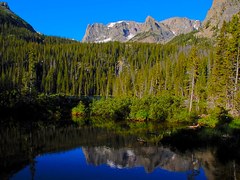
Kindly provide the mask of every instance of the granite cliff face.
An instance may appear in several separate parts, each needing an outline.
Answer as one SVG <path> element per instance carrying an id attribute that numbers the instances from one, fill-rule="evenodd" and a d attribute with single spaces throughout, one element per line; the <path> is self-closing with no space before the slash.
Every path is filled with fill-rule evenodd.
<path id="1" fill-rule="evenodd" d="M 11 11 L 7 3 L 5 2 L 0 2 L 0 24 L 6 24 L 19 27 L 21 28 L 25 28 L 32 32 L 36 32 L 30 24 L 29 24 L 21 18 Z"/>
<path id="2" fill-rule="evenodd" d="M 186 18 L 172 18 L 168 20 L 160 22 L 156 21 L 155 19 L 148 15 L 144 23 L 139 23 L 132 21 L 121 21 L 107 24 L 107 25 L 97 23 L 92 25 L 88 25 L 85 35 L 82 41 L 85 42 L 97 42 L 95 43 L 102 42 L 117 41 L 124 42 L 131 41 L 138 42 L 161 43 L 167 42 L 176 36 L 180 34 L 185 34 L 198 29 L 201 27 L 201 22 L 199 21 L 190 20 Z"/>
<path id="3" fill-rule="evenodd" d="M 123 42 L 127 41 L 137 34 L 141 29 L 141 25 L 138 23 L 133 22 L 129 21 L 118 21 L 120 22 L 110 23 L 105 26 L 105 25 L 97 23 L 92 25 L 88 25 L 85 36 L 84 35 L 83 42 L 102 42 L 115 41 L 119 41 Z"/>
<path id="4" fill-rule="evenodd" d="M 171 18 L 161 22 L 162 23 L 168 27 L 173 33 L 176 36 L 182 34 L 190 33 L 191 32 L 195 30 L 198 30 L 201 26 L 201 22 L 198 20 L 191 20 L 187 18 Z"/>
<path id="5" fill-rule="evenodd" d="M 201 33 L 199 34 L 205 37 L 212 37 L 216 29 L 220 29 L 221 28 L 224 21 L 226 21 L 227 22 L 231 20 L 232 16 L 240 12 L 240 0 L 214 0 L 212 6 L 208 12 L 206 17 L 204 21 L 203 22 L 203 29 Z"/>

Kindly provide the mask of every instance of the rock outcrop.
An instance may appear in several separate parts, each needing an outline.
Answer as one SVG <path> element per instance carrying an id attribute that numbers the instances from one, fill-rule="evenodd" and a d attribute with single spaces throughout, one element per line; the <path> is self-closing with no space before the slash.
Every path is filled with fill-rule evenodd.
<path id="1" fill-rule="evenodd" d="M 8 3 L 6 2 L 0 2 L 0 6 L 5 8 L 8 9 L 9 9 Z"/>
<path id="2" fill-rule="evenodd" d="M 198 20 L 191 20 L 187 18 L 171 18 L 161 22 L 162 23 L 168 27 L 173 33 L 176 36 L 182 34 L 190 33 L 191 32 L 195 30 L 198 30 L 201 26 L 201 22 Z"/>
<path id="3" fill-rule="evenodd" d="M 231 20 L 232 16 L 240 12 L 240 0 L 214 0 L 212 6 L 208 12 L 206 17 L 204 21 L 203 22 L 203 28 L 201 33 L 199 34 L 205 37 L 212 37 L 215 31 L 216 30 L 221 28 L 224 21 L 226 21 L 227 22 Z"/>

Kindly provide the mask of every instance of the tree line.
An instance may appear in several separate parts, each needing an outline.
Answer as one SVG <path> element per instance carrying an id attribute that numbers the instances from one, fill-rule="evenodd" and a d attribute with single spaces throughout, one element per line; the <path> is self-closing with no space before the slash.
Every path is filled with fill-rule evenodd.
<path id="1" fill-rule="evenodd" d="M 216 107 L 222 107 L 228 110 L 235 115 L 239 115 L 240 104 L 239 81 L 239 70 L 240 38 L 239 15 L 235 15 L 231 21 L 223 24 L 216 42 L 197 37 L 192 33 L 185 35 L 181 35 L 168 44 L 126 43 L 113 42 L 105 43 L 82 43 L 65 39 L 45 36 L 6 24 L 1 24 L 0 43 L 0 89 L 1 93 L 13 90 L 18 91 L 20 94 L 27 95 L 35 93 L 52 94 L 63 94 L 69 96 L 91 96 L 114 97 L 129 97 L 142 98 L 150 96 L 160 96 L 166 94 L 184 99 L 183 104 L 190 112 L 196 112 L 203 114 Z"/>

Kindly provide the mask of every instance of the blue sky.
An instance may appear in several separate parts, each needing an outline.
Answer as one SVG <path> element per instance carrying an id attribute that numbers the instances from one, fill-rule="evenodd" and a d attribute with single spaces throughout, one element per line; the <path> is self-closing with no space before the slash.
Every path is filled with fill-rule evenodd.
<path id="1" fill-rule="evenodd" d="M 47 35 L 52 35 L 74 39 L 81 40 L 84 35 L 87 25 L 98 22 L 105 24 L 112 22 L 123 20 L 133 20 L 139 22 L 144 22 L 147 16 L 149 15 L 159 21 L 172 17 L 186 17 L 191 19 L 204 20 L 205 17 L 212 4 L 212 0 L 139 0 L 127 0 L 123 1 L 105 0 L 69 0 L 65 1 L 59 0 L 5 0 L 9 5 L 12 11 L 14 12 L 32 25 L 36 31 L 40 32 Z"/>

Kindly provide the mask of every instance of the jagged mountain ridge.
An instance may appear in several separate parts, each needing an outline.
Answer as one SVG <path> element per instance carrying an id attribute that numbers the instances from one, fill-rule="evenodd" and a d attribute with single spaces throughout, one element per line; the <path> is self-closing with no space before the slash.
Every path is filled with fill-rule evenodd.
<path id="1" fill-rule="evenodd" d="M 190 32 L 194 30 L 198 30 L 201 26 L 201 22 L 197 20 L 190 20 L 186 18 L 173 18 L 163 21 L 159 22 L 150 16 L 148 16 L 144 23 L 140 23 L 132 21 L 121 21 L 107 24 L 107 25 L 96 23 L 88 26 L 84 37 L 82 41 L 85 42 L 97 42 L 95 43 L 102 42 L 117 41 L 124 42 L 131 41 L 155 43 L 163 43 L 167 42 L 172 39 L 176 36 L 180 34 L 185 34 Z"/>
<path id="2" fill-rule="evenodd" d="M 28 23 L 18 16 L 13 12 L 11 10 L 8 5 L 8 3 L 4 2 L 0 2 L 0 24 L 7 24 L 22 28 L 25 28 L 30 31 L 35 33 L 36 32 L 32 26 Z"/>
<path id="3" fill-rule="evenodd" d="M 221 28 L 224 21 L 228 22 L 231 20 L 232 16 L 240 12 L 240 0 L 213 0 L 212 5 L 206 16 L 205 21 L 201 22 L 197 20 L 191 20 L 187 18 L 172 18 L 159 22 L 155 20 L 149 16 L 144 23 L 139 23 L 131 21 L 122 21 L 114 23 L 109 23 L 108 25 L 98 24 L 89 25 L 86 31 L 86 33 L 82 41 L 85 42 L 101 42 L 116 41 L 125 42 L 129 41 L 136 42 L 164 43 L 169 41 L 180 34 L 184 34 L 189 33 L 195 30 L 199 30 L 196 36 L 206 37 L 211 38 L 217 30 Z M 97 25 L 99 28 L 95 28 Z"/>

